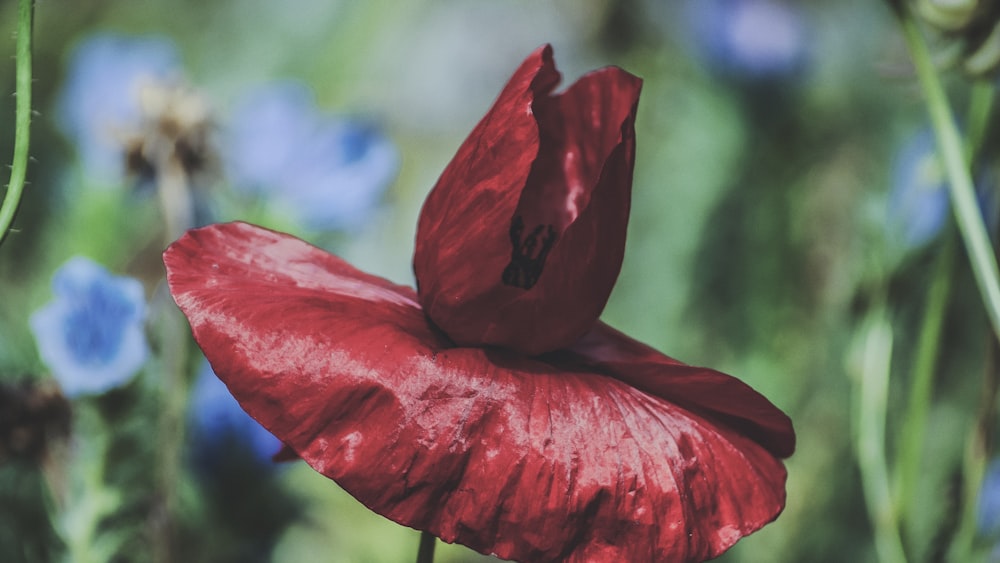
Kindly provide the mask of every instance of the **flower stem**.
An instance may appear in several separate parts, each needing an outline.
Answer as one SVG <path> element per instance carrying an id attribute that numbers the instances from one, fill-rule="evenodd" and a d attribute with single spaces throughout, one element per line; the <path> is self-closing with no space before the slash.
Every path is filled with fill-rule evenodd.
<path id="1" fill-rule="evenodd" d="M 20 202 L 25 183 L 29 152 L 31 112 L 32 62 L 32 41 L 33 0 L 19 0 L 16 45 L 16 76 L 15 135 L 13 157 L 9 182 L 0 207 L 0 244 L 6 238 Z"/>
<path id="2" fill-rule="evenodd" d="M 898 528 L 896 515 L 890 490 L 885 452 L 885 425 L 893 331 L 884 309 L 880 306 L 871 316 L 862 331 L 858 394 L 858 418 L 857 435 L 858 460 L 865 500 L 874 528 L 876 549 L 882 563 L 905 563 L 906 558 Z"/>
<path id="3" fill-rule="evenodd" d="M 897 15 L 921 85 L 941 156 L 946 170 L 952 203 L 958 226 L 966 247 L 978 287 L 995 336 L 1000 340 L 1000 273 L 978 205 L 962 141 L 942 84 L 934 67 L 928 47 L 916 23 L 903 2 L 890 2 Z"/>
<path id="4" fill-rule="evenodd" d="M 896 469 L 896 500 L 897 514 L 902 518 L 906 517 L 919 474 L 927 415 L 930 407 L 934 376 L 940 350 L 940 337 L 952 282 L 955 265 L 956 242 L 953 232 L 949 231 L 935 260 L 933 276 L 918 340 L 909 399 L 900 439 L 900 446 Z M 966 165 L 970 170 L 984 138 L 994 99 L 992 86 L 982 79 L 973 84 L 967 116 L 967 124 L 965 144 Z"/>
<path id="5" fill-rule="evenodd" d="M 190 349 L 188 328 L 183 316 L 167 292 L 162 284 L 157 293 L 160 325 L 162 405 L 159 415 L 158 470 L 157 488 L 160 505 L 154 514 L 153 527 L 155 532 L 153 562 L 165 563 L 175 560 L 173 546 L 175 535 L 175 521 L 178 515 L 177 498 L 177 484 L 180 480 L 185 427 L 185 412 L 190 390 L 189 357 Z M 193 211 L 190 195 L 189 179 L 174 150 L 157 159 L 157 186 L 164 223 L 165 244 L 169 244 L 192 226 Z"/>
<path id="6" fill-rule="evenodd" d="M 121 492 L 106 482 L 106 472 L 112 433 L 96 410 L 95 404 L 81 405 L 75 424 L 84 428 L 79 444 L 74 449 L 69 467 L 71 482 L 63 494 L 53 490 L 59 514 L 56 526 L 66 546 L 68 559 L 80 563 L 104 563 L 113 560 L 124 536 L 100 529 L 103 521 L 119 509 L 123 500 Z"/>
<path id="7" fill-rule="evenodd" d="M 966 154 L 966 163 L 970 170 L 972 164 L 976 159 L 987 129 L 995 98 L 993 84 L 989 81 L 980 78 L 974 82 L 971 89 L 969 107 L 967 111 Z"/>
<path id="8" fill-rule="evenodd" d="M 992 247 L 977 203 L 968 160 L 972 155 L 964 151 L 944 89 L 933 65 L 926 42 L 904 3 L 898 0 L 889 0 L 899 20 L 921 84 L 949 182 L 952 203 L 959 229 L 964 241 L 979 290 L 996 339 L 991 339 L 990 350 L 996 350 L 1000 332 L 1000 279 L 996 255 Z M 975 531 L 978 493 L 984 473 L 988 448 L 987 438 L 995 417 L 995 402 L 1000 382 L 995 367 L 989 366 L 983 382 L 983 396 L 975 426 L 967 444 L 963 468 L 962 508 L 956 535 L 949 553 L 957 561 L 967 560 L 971 552 Z M 969 126 L 973 150 L 984 134 L 992 97 L 992 87 L 981 82 L 974 85 L 971 113 L 980 112 L 985 115 L 975 115 Z"/>
<path id="9" fill-rule="evenodd" d="M 935 260 L 932 283 L 927 298 L 927 302 L 920 330 L 907 409 L 900 437 L 900 446 L 896 467 L 896 511 L 900 518 L 906 518 L 920 472 L 921 460 L 935 372 L 940 349 L 940 338 L 952 283 L 952 272 L 954 268 L 956 242 L 953 232 L 949 232 Z"/>
<path id="10" fill-rule="evenodd" d="M 188 362 L 189 356 L 189 347 L 184 320 L 162 285 L 156 295 L 160 352 L 162 405 L 159 411 L 156 486 L 158 503 L 152 515 L 153 545 L 153 562 L 166 563 L 175 560 L 173 549 L 176 519 L 179 511 L 177 506 L 185 428 L 184 414 L 189 392 Z"/>
<path id="11" fill-rule="evenodd" d="M 186 230 L 194 226 L 194 210 L 191 192 L 190 179 L 184 169 L 183 163 L 173 154 L 169 157 L 161 159 L 157 175 L 157 192 L 164 221 L 165 246 L 178 239 Z"/>
<path id="12" fill-rule="evenodd" d="M 417 558 L 417 563 L 433 563 L 436 538 L 435 536 L 425 531 L 421 532 Z"/>
<path id="13" fill-rule="evenodd" d="M 965 450 L 962 478 L 962 503 L 958 526 L 949 553 L 951 561 L 970 561 L 977 528 L 978 500 L 991 446 L 992 431 L 996 418 L 996 400 L 1000 384 L 1000 376 L 996 364 L 998 344 L 990 342 L 990 359 L 986 365 L 976 423 L 968 438 Z"/>

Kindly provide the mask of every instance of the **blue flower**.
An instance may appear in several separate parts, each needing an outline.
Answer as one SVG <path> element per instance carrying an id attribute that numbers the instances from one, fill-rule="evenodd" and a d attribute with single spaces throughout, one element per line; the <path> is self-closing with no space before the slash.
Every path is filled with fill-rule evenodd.
<path id="1" fill-rule="evenodd" d="M 208 362 L 204 361 L 191 395 L 189 409 L 196 459 L 207 465 L 214 465 L 217 457 L 237 453 L 248 454 L 261 465 L 270 466 L 272 457 L 281 447 L 281 442 L 247 414 L 212 370 Z"/>
<path id="2" fill-rule="evenodd" d="M 277 207 L 308 228 L 322 231 L 358 229 L 377 207 L 383 193 L 395 178 L 400 163 L 396 147 L 374 125 L 353 119 L 328 117 L 319 114 L 310 91 L 303 84 L 287 82 L 272 85 L 250 94 L 237 105 L 228 126 L 224 148 L 228 169 L 236 188 L 266 197 L 271 205 Z"/>
<path id="3" fill-rule="evenodd" d="M 800 14 L 790 6 L 774 0 L 689 0 L 687 7 L 687 16 L 695 45 L 708 64 L 717 71 L 742 76 L 763 78 L 787 75 L 800 69 L 806 58 L 806 37 Z"/>
<path id="4" fill-rule="evenodd" d="M 989 465 L 983 479 L 979 493 L 977 526 L 980 534 L 986 536 L 995 536 L 1000 534 L 1000 459 L 994 459 Z"/>
<path id="5" fill-rule="evenodd" d="M 937 151 L 934 137 L 931 131 L 927 130 L 916 135 L 903 145 L 895 159 L 893 170 L 892 185 L 888 200 L 888 237 L 894 242 L 900 243 L 904 249 L 917 249 L 932 241 L 940 234 L 951 213 L 951 202 L 946 173 Z M 989 233 L 995 233 L 1000 219 L 997 214 L 997 194 L 992 188 L 996 183 L 990 168 L 986 168 L 977 174 L 976 196 L 981 216 Z"/>
<path id="6" fill-rule="evenodd" d="M 937 153 L 933 136 L 929 131 L 924 131 L 910 139 L 897 154 L 893 167 L 892 186 L 888 202 L 888 224 L 891 238 L 899 239 L 905 248 L 919 248 L 937 236 L 946 222 L 950 210 L 949 197 L 944 171 Z"/>
<path id="7" fill-rule="evenodd" d="M 55 274 L 51 283 L 56 298 L 31 316 L 30 323 L 41 357 L 61 386 L 67 397 L 101 393 L 127 383 L 144 364 L 149 354 L 143 326 L 146 313 L 144 291 L 140 282 L 131 278 L 113 276 L 99 265 L 83 257 L 74 257 L 65 263 Z"/>
<path id="8" fill-rule="evenodd" d="M 142 88 L 155 83 L 165 83 L 176 78 L 180 71 L 179 57 L 172 42 L 163 37 L 130 37 L 108 34 L 100 34 L 87 39 L 76 48 L 70 61 L 68 74 L 57 112 L 58 125 L 76 146 L 86 173 L 92 180 L 103 183 L 117 183 L 122 179 L 124 168 L 124 137 L 140 126 L 141 112 L 139 95 Z"/>

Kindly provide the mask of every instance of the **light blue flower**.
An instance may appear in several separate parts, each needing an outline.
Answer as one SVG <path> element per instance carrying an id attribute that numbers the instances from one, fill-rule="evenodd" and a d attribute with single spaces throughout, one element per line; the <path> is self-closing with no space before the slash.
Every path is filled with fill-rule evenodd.
<path id="1" fill-rule="evenodd" d="M 994 459 L 989 465 L 983 479 L 979 493 L 977 526 L 980 534 L 986 536 L 1000 536 L 1000 459 Z"/>
<path id="2" fill-rule="evenodd" d="M 262 465 L 271 466 L 271 457 L 281 449 L 281 442 L 247 414 L 212 370 L 208 362 L 204 361 L 192 390 L 189 407 L 195 459 L 203 466 L 211 466 L 217 462 L 217 456 L 231 455 L 236 451 L 249 454 Z"/>
<path id="3" fill-rule="evenodd" d="M 948 191 L 943 167 L 937 154 L 933 135 L 927 130 L 913 137 L 903 145 L 896 157 L 893 165 L 892 184 L 888 202 L 888 216 L 889 236 L 900 241 L 905 248 L 919 248 L 937 236 L 946 222 L 950 208 Z"/>
<path id="4" fill-rule="evenodd" d="M 394 144 L 371 124 L 355 119 L 324 116 L 317 111 L 311 91 L 301 83 L 287 82 L 272 85 L 251 93 L 237 105 L 228 125 L 223 148 L 230 176 L 237 189 L 265 197 L 270 205 L 283 211 L 308 228 L 319 231 L 352 230 L 361 227 L 377 207 L 383 193 L 395 178 L 399 167 L 399 156 Z"/>
<path id="5" fill-rule="evenodd" d="M 710 66 L 720 72 L 749 77 L 766 78 L 791 74 L 801 68 L 806 59 L 806 35 L 801 15 L 792 6 L 775 0 L 688 0 L 687 17 L 693 40 L 698 50 Z"/>
<path id="6" fill-rule="evenodd" d="M 59 126 L 75 145 L 87 176 L 98 183 L 117 184 L 122 180 L 124 168 L 124 136 L 140 127 L 141 117 L 139 93 L 143 87 L 156 83 L 165 83 L 176 79 L 180 73 L 179 57 L 172 42 L 162 37 L 132 37 L 109 34 L 98 34 L 80 43 L 71 56 L 68 73 L 56 114 Z"/>
<path id="7" fill-rule="evenodd" d="M 917 249 L 927 244 L 940 234 L 952 212 L 946 173 L 937 151 L 935 139 L 930 129 L 916 135 L 903 145 L 896 157 L 893 166 L 892 187 L 889 195 L 887 215 L 888 238 L 906 250 Z M 976 194 L 981 216 L 989 234 L 995 234 L 998 225 L 996 184 L 991 169 L 987 168 L 977 174 Z"/>
<path id="8" fill-rule="evenodd" d="M 31 315 L 30 323 L 41 357 L 61 386 L 67 397 L 102 393 L 126 383 L 142 368 L 149 354 L 143 326 L 146 314 L 144 291 L 140 282 L 132 278 L 112 276 L 102 267 L 86 258 L 74 257 L 65 263 L 55 274 L 51 283 L 55 299 Z"/>

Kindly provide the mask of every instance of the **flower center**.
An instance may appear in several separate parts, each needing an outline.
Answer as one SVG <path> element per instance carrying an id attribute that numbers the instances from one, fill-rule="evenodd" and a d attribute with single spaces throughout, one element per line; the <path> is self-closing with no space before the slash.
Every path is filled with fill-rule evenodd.
<path id="1" fill-rule="evenodd" d="M 79 363 L 93 366 L 107 364 L 116 356 L 121 347 L 125 321 L 134 313 L 131 304 L 120 295 L 106 288 L 95 285 L 87 289 L 88 295 L 68 314 L 63 328 L 68 350 Z"/>
<path id="2" fill-rule="evenodd" d="M 525 289 L 529 289 L 535 285 L 539 279 L 543 269 L 545 261 L 558 236 L 556 229 L 552 224 L 538 225 L 522 240 L 525 226 L 521 215 L 516 215 L 512 220 L 510 230 L 510 236 L 512 247 L 512 254 L 510 263 L 506 266 L 501 276 L 502 282 L 506 285 Z"/>

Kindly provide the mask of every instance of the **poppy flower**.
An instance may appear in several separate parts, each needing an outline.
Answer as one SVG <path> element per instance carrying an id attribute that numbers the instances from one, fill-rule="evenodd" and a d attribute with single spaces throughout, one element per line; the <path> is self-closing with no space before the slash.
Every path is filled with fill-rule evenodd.
<path id="1" fill-rule="evenodd" d="M 598 321 L 622 259 L 634 154 L 634 121 L 641 80 L 613 66 L 590 73 L 562 93 L 552 93 L 559 79 L 548 45 L 526 58 L 439 180 L 421 212 L 414 262 L 418 291 L 359 271 L 341 259 L 291 236 L 238 222 L 191 230 L 164 254 L 170 288 L 214 370 L 245 409 L 317 471 L 332 479 L 372 510 L 400 523 L 502 558 L 529 561 L 697 561 L 714 557 L 775 518 L 784 507 L 786 471 L 781 461 L 795 449 L 791 420 L 762 396 L 732 376 L 678 362 Z"/>

